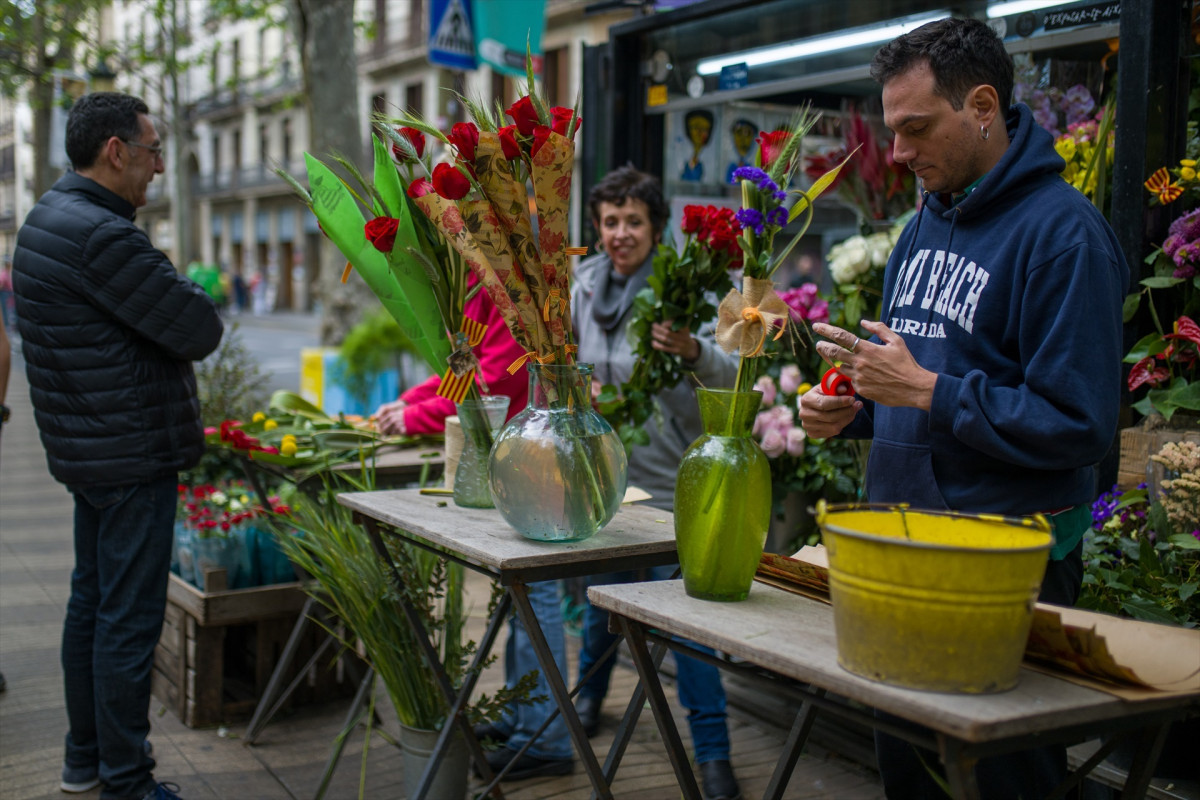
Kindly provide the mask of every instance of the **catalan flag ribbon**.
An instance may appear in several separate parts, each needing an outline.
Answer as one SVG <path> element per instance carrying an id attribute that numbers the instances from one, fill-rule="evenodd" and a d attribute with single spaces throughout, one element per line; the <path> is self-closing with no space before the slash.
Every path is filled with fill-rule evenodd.
<path id="1" fill-rule="evenodd" d="M 457 404 L 461 402 L 474 381 L 478 366 L 478 362 L 471 349 L 482 342 L 488 326 L 465 316 L 460 330 L 455 336 L 455 350 L 448 359 L 449 366 L 442 378 L 436 394 Z"/>
<path id="2" fill-rule="evenodd" d="M 1184 190 L 1181 185 L 1170 180 L 1170 175 L 1166 167 L 1161 167 L 1144 183 L 1145 189 L 1157 195 L 1161 203 L 1165 205 L 1177 199 L 1183 194 Z"/>

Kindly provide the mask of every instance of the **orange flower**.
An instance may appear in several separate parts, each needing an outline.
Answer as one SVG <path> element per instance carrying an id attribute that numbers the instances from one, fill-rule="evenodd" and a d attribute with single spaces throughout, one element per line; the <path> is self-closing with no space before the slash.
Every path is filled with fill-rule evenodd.
<path id="1" fill-rule="evenodd" d="M 1165 205 L 1177 199 L 1183 194 L 1184 188 L 1177 183 L 1171 182 L 1169 173 L 1166 167 L 1161 167 L 1143 184 L 1147 190 L 1157 195 L 1160 202 Z"/>

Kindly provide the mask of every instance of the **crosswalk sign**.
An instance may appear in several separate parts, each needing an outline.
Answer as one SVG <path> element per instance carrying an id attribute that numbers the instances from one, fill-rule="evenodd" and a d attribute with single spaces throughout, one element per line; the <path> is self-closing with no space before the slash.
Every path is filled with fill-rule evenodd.
<path id="1" fill-rule="evenodd" d="M 470 70 L 476 68 L 475 47 L 472 20 L 471 0 L 431 0 L 430 7 L 428 47 L 428 59 L 431 63 L 459 70 Z"/>

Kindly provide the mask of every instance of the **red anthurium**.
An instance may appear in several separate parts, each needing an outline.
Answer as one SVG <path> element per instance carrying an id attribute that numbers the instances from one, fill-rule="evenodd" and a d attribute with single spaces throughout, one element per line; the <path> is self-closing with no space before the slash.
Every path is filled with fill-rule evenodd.
<path id="1" fill-rule="evenodd" d="M 581 119 L 576 116 L 572 130 L 568 132 L 567 128 L 574 113 L 574 109 L 556 106 L 550 109 L 552 117 L 552 129 L 556 132 L 569 138 L 578 130 L 581 124 Z"/>
<path id="2" fill-rule="evenodd" d="M 455 167 L 449 164 L 443 163 L 435 167 L 432 177 L 433 186 L 438 195 L 449 200 L 459 200 L 469 192 L 471 187 L 469 179 Z"/>
<path id="3" fill-rule="evenodd" d="M 550 135 L 553 131 L 550 127 L 542 125 L 538 125 L 534 128 L 533 135 L 533 143 L 531 147 L 531 156 L 535 156 L 548 139 Z"/>
<path id="4" fill-rule="evenodd" d="M 399 219 L 384 217 L 377 217 L 366 223 L 364 227 L 365 236 L 377 250 L 386 254 L 392 252 L 399 224 Z"/>
<path id="5" fill-rule="evenodd" d="M 1144 384 L 1154 387 L 1159 386 L 1170 377 L 1170 373 L 1165 365 L 1158 365 L 1155 356 L 1149 356 L 1137 362 L 1131 369 L 1127 379 L 1128 390 L 1133 391 Z"/>
<path id="6" fill-rule="evenodd" d="M 425 137 L 423 133 L 417 129 L 410 127 L 402 127 L 396 130 L 401 135 L 405 137 L 412 145 L 417 157 L 422 158 L 425 146 Z M 397 144 L 393 144 L 392 148 L 393 153 L 400 162 L 412 161 L 409 155 Z"/>
<path id="7" fill-rule="evenodd" d="M 476 149 L 479 139 L 479 131 L 474 122 L 460 122 L 454 124 L 447 138 L 457 150 L 460 158 L 470 164 L 474 162 Z"/>
<path id="8" fill-rule="evenodd" d="M 1163 338 L 1170 339 L 1185 339 L 1194 343 L 1200 346 L 1200 327 L 1193 320 L 1186 316 L 1180 316 L 1174 324 L 1174 332 L 1171 334 L 1166 334 Z"/>
<path id="9" fill-rule="evenodd" d="M 529 96 L 525 96 L 516 101 L 505 113 L 512 118 L 522 136 L 532 136 L 535 126 L 539 124 L 540 120 L 536 110 Z"/>
<path id="10" fill-rule="evenodd" d="M 503 154 L 506 159 L 510 161 L 516 160 L 520 155 L 520 146 L 516 139 L 517 126 L 515 124 L 502 127 L 498 130 L 498 134 Z"/>
<path id="11" fill-rule="evenodd" d="M 409 197 L 414 199 L 428 194 L 435 191 L 434 184 L 428 179 L 424 178 L 420 178 L 413 181 L 406 190 Z"/>
<path id="12" fill-rule="evenodd" d="M 763 169 L 768 169 L 785 149 L 789 142 L 792 134 L 786 131 L 759 132 L 757 139 L 761 156 L 761 165 Z"/>

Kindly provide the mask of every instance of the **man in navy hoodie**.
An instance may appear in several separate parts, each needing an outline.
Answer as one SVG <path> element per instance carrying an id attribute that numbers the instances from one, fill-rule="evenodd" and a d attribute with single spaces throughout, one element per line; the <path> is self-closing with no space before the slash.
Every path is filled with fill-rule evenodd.
<path id="1" fill-rule="evenodd" d="M 1081 542 L 1097 492 L 1095 467 L 1114 441 L 1119 408 L 1123 302 L 1130 273 L 1114 235 L 1103 216 L 1058 174 L 1066 166 L 1026 105 L 1010 105 L 1014 66 L 1000 39 L 985 23 L 972 19 L 946 19 L 920 27 L 879 49 L 871 73 L 882 85 L 884 122 L 895 133 L 894 156 L 915 172 L 923 187 L 923 206 L 900 237 L 886 269 L 882 320 L 862 322 L 863 335 L 818 323 L 818 351 L 852 380 L 855 395 L 826 396 L 816 387 L 801 398 L 800 420 L 811 437 L 873 438 L 866 478 L 868 500 L 924 508 L 1017 515 L 1045 512 L 1053 523 L 1055 539 L 1040 599 L 1073 606 L 1082 580 Z M 1044 748 L 980 762 L 975 773 L 986 798 L 1045 796 L 1066 772 L 1065 748 Z M 888 797 L 942 797 L 911 745 L 877 733 L 876 747 Z M 939 763 L 934 753 L 921 754 L 926 765 Z"/>

